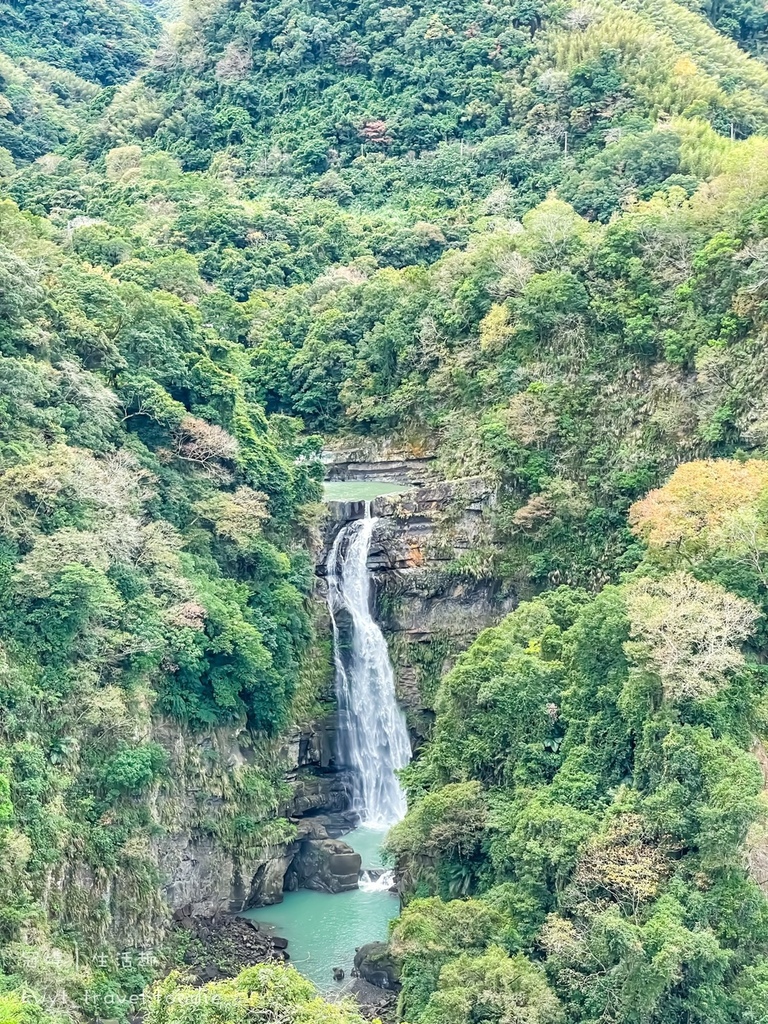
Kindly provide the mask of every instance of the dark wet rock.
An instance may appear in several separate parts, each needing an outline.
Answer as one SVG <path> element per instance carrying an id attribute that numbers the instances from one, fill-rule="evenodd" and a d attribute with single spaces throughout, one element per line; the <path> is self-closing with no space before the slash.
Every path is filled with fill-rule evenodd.
<path id="1" fill-rule="evenodd" d="M 400 984 L 398 968 L 390 952 L 387 944 L 383 942 L 372 942 L 360 947 L 356 953 L 354 961 L 355 968 L 363 980 L 378 988 L 394 992 L 400 991 Z"/>
<path id="2" fill-rule="evenodd" d="M 483 629 L 497 622 L 516 606 L 516 595 L 503 589 L 501 582 L 492 578 L 471 578 L 456 571 L 456 565 L 479 548 L 492 552 L 497 546 L 491 520 L 496 498 L 494 486 L 480 477 L 440 482 L 431 477 L 417 455 L 410 471 L 407 453 L 354 465 L 350 460 L 354 452 L 328 452 L 327 479 L 380 479 L 414 484 L 400 493 L 380 496 L 372 501 L 372 510 L 377 519 L 368 561 L 374 585 L 377 619 L 388 642 L 395 672 L 399 699 L 408 711 L 414 746 L 430 733 L 437 680 L 451 668 L 458 654 L 468 646 Z M 343 523 L 365 515 L 365 502 L 329 502 L 329 517 L 317 559 L 318 595 L 323 600 L 326 590 L 325 563 L 334 538 Z M 383 475 L 371 478 L 372 467 Z"/>
<path id="3" fill-rule="evenodd" d="M 307 839 L 300 844 L 300 849 L 292 863 L 290 873 L 295 879 L 297 887 L 336 893 L 358 888 L 361 859 L 360 855 L 342 841 L 337 839 Z"/>
<path id="4" fill-rule="evenodd" d="M 349 771 L 323 769 L 307 767 L 289 775 L 288 781 L 292 789 L 292 798 L 288 811 L 289 817 L 346 812 L 350 806 L 353 787 L 352 775 Z"/>
<path id="5" fill-rule="evenodd" d="M 194 978 L 201 984 L 224 977 L 233 977 L 246 967 L 265 962 L 288 959 L 286 939 L 269 934 L 256 923 L 248 919 L 222 914 L 207 918 L 184 917 L 175 924 L 189 933 L 185 957 L 185 962 Z"/>
<path id="6" fill-rule="evenodd" d="M 353 975 L 350 981 L 346 983 L 342 991 L 343 995 L 354 998 L 358 1005 L 363 1016 L 370 1020 L 375 1019 L 394 1024 L 396 1016 L 397 993 L 391 990 L 386 990 L 373 985 L 361 978 Z"/>

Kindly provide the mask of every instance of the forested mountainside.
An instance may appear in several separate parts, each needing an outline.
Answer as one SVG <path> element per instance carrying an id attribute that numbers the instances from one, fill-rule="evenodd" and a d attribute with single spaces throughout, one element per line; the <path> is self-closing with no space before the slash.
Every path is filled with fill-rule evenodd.
<path id="1" fill-rule="evenodd" d="M 525 991 L 535 1021 L 760 1021 L 765 1019 L 768 922 L 764 865 L 748 861 L 764 843 L 765 751 L 755 738 L 765 734 L 765 666 L 761 661 L 766 539 L 762 522 L 767 472 L 762 460 L 689 462 L 630 510 L 631 525 L 648 547 L 639 570 L 596 595 L 562 586 L 522 605 L 499 626 L 483 633 L 439 687 L 434 740 L 409 771 L 410 816 L 394 828 L 388 840 L 413 899 L 395 928 L 391 948 L 402 964 L 404 1018 L 432 1023 L 475 1020 L 478 1006 L 500 1021 Z"/>
<path id="2" fill-rule="evenodd" d="M 445 448 L 445 475 L 490 474 L 504 485 L 495 526 L 509 542 L 498 567 L 480 547 L 469 571 L 593 584 L 610 578 L 632 547 L 625 510 L 680 459 L 759 445 L 760 375 L 749 356 L 759 331 L 762 174 L 768 71 L 691 12 L 657 0 L 650 4 L 580 8 L 557 15 L 532 6 L 510 18 L 506 8 L 338 9 L 324 11 L 218 4 L 196 11 L 158 51 L 142 79 L 120 90 L 106 111 L 58 157 L 10 179 L 8 192 L 23 208 L 71 227 L 70 253 L 118 278 L 169 291 L 217 309 L 216 329 L 245 347 L 256 391 L 268 412 L 300 417 L 308 431 L 435 436 Z"/>
<path id="3" fill-rule="evenodd" d="M 106 3 L 101 0 L 78 0 L 65 6 L 52 3 L 34 3 L 29 0 L 4 0 L 0 10 L 0 29 L 3 41 L 3 50 L 10 56 L 18 58 L 33 58 L 56 67 L 65 68 L 88 81 L 109 85 L 128 80 L 150 53 L 158 27 L 151 17 L 139 7 L 125 0 L 116 0 Z"/>
<path id="4" fill-rule="evenodd" d="M 30 3 L 0 3 L 0 641 L 0 1016 L 15 1024 L 95 1016 L 89 994 L 114 995 L 109 1014 L 128 1020 L 132 996 L 185 954 L 171 936 L 155 846 L 185 813 L 194 831 L 234 855 L 289 838 L 280 743 L 328 695 L 328 638 L 314 621 L 311 544 L 320 516 L 323 442 L 392 440 L 416 454 L 432 450 L 442 479 L 485 478 L 496 499 L 474 546 L 443 569 L 453 581 L 492 580 L 522 601 L 510 618 L 481 635 L 438 686 L 434 732 L 405 776 L 411 811 L 389 838 L 406 906 L 388 948 L 402 986 L 397 1020 L 411 1024 L 764 1024 L 768 1019 L 768 924 L 764 783 L 767 507 L 768 69 L 763 62 L 767 16 L 759 3 L 683 4 L 669 0 L 403 4 L 206 0 L 160 31 L 170 7 L 119 0 Z M 193 1012 L 177 977 L 160 981 L 148 1017 L 354 1023 L 358 1011 L 322 1002 L 296 973 L 270 966 L 215 985 Z M 139 968 L 116 957 L 126 934 L 163 952 Z M 228 736 L 250 752 L 242 764 L 226 760 Z"/>
<path id="5" fill-rule="evenodd" d="M 129 80 L 148 57 L 159 34 L 159 26 L 152 15 L 129 0 L 75 0 L 67 4 L 29 0 L 4 0 L 0 5 L 0 145 L 14 158 L 26 162 L 50 152 L 77 132 L 108 104 L 113 94 L 100 88 Z M 7 154 L 0 153 L 0 173 L 6 174 L 11 166 Z"/>

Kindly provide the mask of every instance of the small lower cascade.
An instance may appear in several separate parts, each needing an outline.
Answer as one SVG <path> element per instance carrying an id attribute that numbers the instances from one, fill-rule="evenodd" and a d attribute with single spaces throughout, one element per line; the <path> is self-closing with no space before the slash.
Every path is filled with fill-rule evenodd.
<path id="1" fill-rule="evenodd" d="M 392 889 L 396 882 L 395 875 L 393 870 L 364 870 L 361 871 L 359 885 L 360 889 L 366 892 L 386 892 Z"/>
<path id="2" fill-rule="evenodd" d="M 365 502 L 365 518 L 345 524 L 336 536 L 327 561 L 328 603 L 333 631 L 337 697 L 339 706 L 344 760 L 355 772 L 355 790 L 353 808 L 368 827 L 385 829 L 403 818 L 407 809 L 406 798 L 395 772 L 410 762 L 411 750 L 404 715 L 396 700 L 394 676 L 386 641 L 371 613 L 371 586 L 367 562 L 376 519 L 372 517 L 370 502 Z M 349 630 L 344 629 L 344 644 L 338 620 L 344 612 L 349 617 Z"/>

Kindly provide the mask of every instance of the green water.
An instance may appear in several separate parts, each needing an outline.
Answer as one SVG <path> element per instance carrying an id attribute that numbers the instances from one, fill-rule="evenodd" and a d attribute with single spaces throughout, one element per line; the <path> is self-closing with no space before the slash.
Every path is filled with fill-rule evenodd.
<path id="1" fill-rule="evenodd" d="M 323 487 L 325 500 L 354 501 L 371 500 L 379 496 L 388 494 L 399 493 L 409 489 L 409 485 L 383 481 L 334 481 L 324 483 Z"/>
<path id="2" fill-rule="evenodd" d="M 371 891 L 357 890 L 333 895 L 309 890 L 285 893 L 283 903 L 244 912 L 243 916 L 273 927 L 275 933 L 289 940 L 288 952 L 295 967 L 325 992 L 341 989 L 349 979 L 356 948 L 369 942 L 387 939 L 389 921 L 399 915 L 399 899 L 386 891 Z M 384 833 L 360 828 L 342 838 L 362 856 L 363 868 L 382 867 L 380 846 Z M 345 981 L 340 983 L 334 981 L 332 972 L 336 966 L 345 970 Z"/>
<path id="3" fill-rule="evenodd" d="M 379 830 L 363 827 L 359 827 L 341 838 L 361 856 L 363 870 L 367 870 L 385 867 L 385 862 L 382 853 L 381 846 L 386 833 Z"/>

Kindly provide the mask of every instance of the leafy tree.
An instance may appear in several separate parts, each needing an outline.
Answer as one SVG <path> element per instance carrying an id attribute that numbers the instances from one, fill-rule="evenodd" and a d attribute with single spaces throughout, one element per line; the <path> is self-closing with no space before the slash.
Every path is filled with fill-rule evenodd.
<path id="1" fill-rule="evenodd" d="M 480 957 L 464 954 L 441 970 L 437 991 L 432 995 L 421 1020 L 429 1024 L 469 1024 L 481 1015 L 483 1020 L 524 1024 L 539 1022 L 558 1022 L 564 1019 L 558 1001 L 548 986 L 541 969 L 534 966 L 522 955 L 510 958 L 504 949 L 492 946 Z"/>
<path id="2" fill-rule="evenodd" d="M 68 18 L 61 20 L 55 8 L 46 3 L 40 4 L 20 0 L 15 3 L 4 3 L 0 9 L 0 23 L 6 51 L 13 55 L 27 55 L 75 72 L 85 78 L 106 85 L 125 80 L 134 72 L 148 53 L 157 32 L 157 22 L 148 12 L 123 0 L 117 0 L 111 12 L 92 0 L 80 0 L 68 9 Z"/>
<path id="3" fill-rule="evenodd" d="M 667 700 L 676 700 L 710 696 L 727 683 L 728 676 L 745 663 L 739 646 L 750 636 L 759 613 L 757 608 L 712 584 L 700 582 L 682 573 L 676 573 L 660 580 L 642 578 L 627 591 L 626 600 L 631 627 L 627 650 L 643 669 L 659 676 Z"/>
<path id="4" fill-rule="evenodd" d="M 361 1024 L 363 1018 L 346 1002 L 331 1004 L 324 1001 L 315 988 L 291 966 L 259 965 L 245 969 L 232 980 L 208 983 L 203 990 L 201 999 L 195 999 L 196 989 L 185 985 L 176 971 L 149 991 L 149 1007 L 147 1018 L 152 1024 L 179 1024 L 194 1019 L 220 1020 L 222 1012 L 235 1021 L 245 1021 L 255 1018 L 283 1020 L 288 1024 Z"/>

